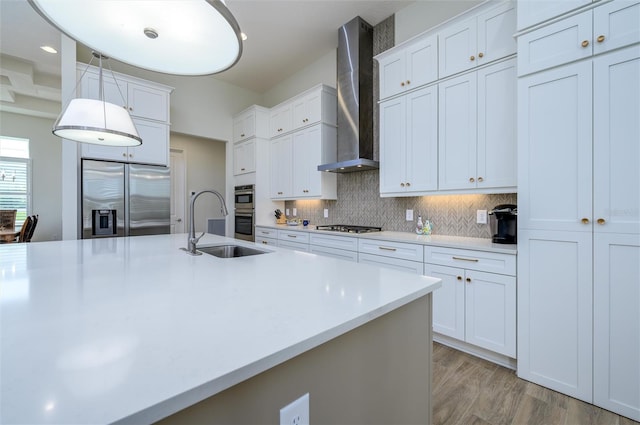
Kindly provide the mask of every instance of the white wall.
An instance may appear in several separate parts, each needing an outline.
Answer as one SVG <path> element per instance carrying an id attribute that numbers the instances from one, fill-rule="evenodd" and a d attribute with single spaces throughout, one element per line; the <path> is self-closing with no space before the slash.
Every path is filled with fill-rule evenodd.
<path id="1" fill-rule="evenodd" d="M 227 143 L 220 141 L 171 132 L 170 141 L 170 148 L 183 150 L 186 164 L 186 204 L 188 214 L 191 193 L 206 189 L 214 189 L 222 194 L 231 212 L 233 207 L 233 199 L 225 195 L 226 188 L 225 169 L 225 152 Z M 195 215 L 196 231 L 201 232 L 206 230 L 206 218 L 222 218 L 223 216 L 220 212 L 220 204 L 217 198 L 211 194 L 203 194 L 196 201 Z M 185 232 L 188 226 L 185 222 Z"/>
<path id="2" fill-rule="evenodd" d="M 458 15 L 463 12 L 484 2 L 484 0 L 421 0 L 413 3 L 397 12 L 395 16 L 395 43 L 396 45 L 423 32 L 432 28 Z"/>
<path id="3" fill-rule="evenodd" d="M 337 49 L 333 49 L 305 68 L 293 74 L 275 86 L 264 93 L 262 99 L 263 103 L 262 106 L 268 107 L 272 107 L 320 83 L 336 88 L 337 60 Z"/>
<path id="4" fill-rule="evenodd" d="M 51 133 L 54 120 L 43 118 L 38 118 L 5 112 L 0 112 L 0 132 L 5 136 L 29 139 L 32 171 L 32 198 L 30 214 L 39 214 L 39 220 L 32 241 L 60 240 L 62 232 L 61 203 L 62 192 L 60 183 L 61 179 L 61 157 L 62 145 L 60 139 Z"/>

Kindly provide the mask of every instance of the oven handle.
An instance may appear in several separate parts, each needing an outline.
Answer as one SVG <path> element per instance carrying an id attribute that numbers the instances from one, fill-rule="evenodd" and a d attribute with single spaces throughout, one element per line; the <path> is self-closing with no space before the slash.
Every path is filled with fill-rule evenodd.
<path id="1" fill-rule="evenodd" d="M 243 190 L 239 191 L 235 191 L 234 194 L 237 195 L 253 195 L 254 193 L 254 191 L 252 190 Z"/>
<path id="2" fill-rule="evenodd" d="M 249 212 L 236 211 L 235 216 L 244 217 L 253 217 L 255 213 Z"/>

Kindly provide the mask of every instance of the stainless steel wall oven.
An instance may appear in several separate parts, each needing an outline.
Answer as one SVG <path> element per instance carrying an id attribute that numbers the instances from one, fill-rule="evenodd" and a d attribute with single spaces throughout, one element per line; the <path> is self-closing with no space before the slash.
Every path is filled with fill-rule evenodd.
<path id="1" fill-rule="evenodd" d="M 235 225 L 234 238 L 250 241 L 255 241 L 255 224 L 254 185 L 235 186 L 234 203 L 235 201 L 235 212 L 234 216 Z"/>

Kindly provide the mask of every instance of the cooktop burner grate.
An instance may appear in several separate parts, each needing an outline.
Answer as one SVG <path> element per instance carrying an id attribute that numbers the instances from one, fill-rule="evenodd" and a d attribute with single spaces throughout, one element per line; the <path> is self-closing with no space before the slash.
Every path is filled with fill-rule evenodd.
<path id="1" fill-rule="evenodd" d="M 337 224 L 333 224 L 331 225 L 317 225 L 315 230 L 320 230 L 340 232 L 355 233 L 361 233 L 378 232 L 382 230 L 382 227 L 362 226 L 347 225 Z"/>

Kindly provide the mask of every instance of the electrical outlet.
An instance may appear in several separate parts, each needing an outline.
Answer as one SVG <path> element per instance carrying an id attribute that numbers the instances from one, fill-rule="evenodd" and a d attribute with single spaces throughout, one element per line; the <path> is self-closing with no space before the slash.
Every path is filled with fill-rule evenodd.
<path id="1" fill-rule="evenodd" d="M 413 210 L 411 209 L 407 209 L 406 212 L 406 221 L 413 221 Z"/>
<path id="2" fill-rule="evenodd" d="M 324 218 L 328 218 L 329 217 L 329 213 L 328 209 L 324 209 L 323 214 Z"/>
<path id="3" fill-rule="evenodd" d="M 486 224 L 487 222 L 487 210 L 477 210 L 477 215 L 476 220 L 477 224 Z"/>
<path id="4" fill-rule="evenodd" d="M 298 399 L 294 401 L 280 410 L 280 425 L 309 425 L 309 392 Z"/>
<path id="5" fill-rule="evenodd" d="M 293 208 L 292 210 L 294 218 L 296 215 L 297 217 L 297 208 Z"/>
<path id="6" fill-rule="evenodd" d="M 289 217 L 288 216 L 290 215 L 290 211 L 287 207 L 285 211 L 285 216 Z"/>

